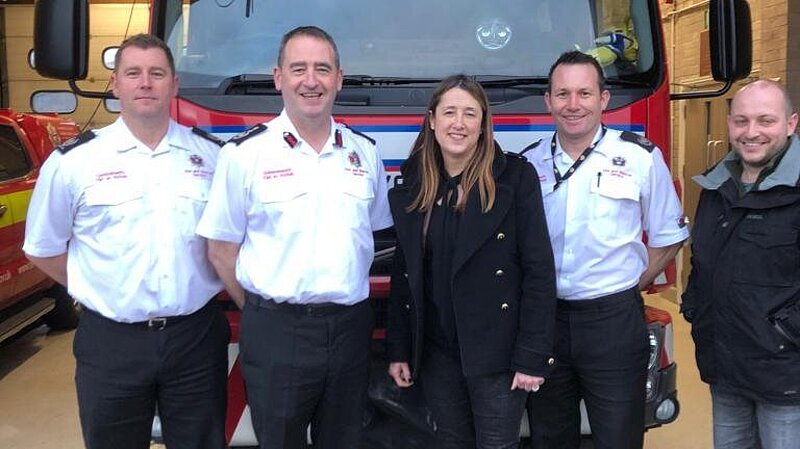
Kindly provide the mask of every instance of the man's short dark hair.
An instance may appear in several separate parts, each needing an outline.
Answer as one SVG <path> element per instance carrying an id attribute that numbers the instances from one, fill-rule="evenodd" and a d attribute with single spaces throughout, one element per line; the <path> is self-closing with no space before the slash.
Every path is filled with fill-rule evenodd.
<path id="1" fill-rule="evenodd" d="M 300 26 L 290 31 L 283 36 L 280 44 L 277 62 L 278 67 L 281 66 L 284 58 L 285 48 L 289 40 L 298 36 L 306 36 L 325 41 L 332 47 L 334 53 L 335 65 L 337 69 L 340 68 L 340 61 L 338 49 L 334 40 L 327 32 L 320 28 L 315 26 Z"/>
<path id="2" fill-rule="evenodd" d="M 118 69 L 121 61 L 123 50 L 130 47 L 134 47 L 145 50 L 152 48 L 156 48 L 160 49 L 164 52 L 169 64 L 170 70 L 174 76 L 176 73 L 174 59 L 170 49 L 161 39 L 153 35 L 141 33 L 129 37 L 124 40 L 118 49 L 115 55 L 114 66 L 114 72 Z"/>
<path id="3" fill-rule="evenodd" d="M 551 91 L 552 87 L 553 74 L 556 68 L 561 65 L 577 65 L 582 64 L 591 65 L 596 70 L 598 79 L 598 86 L 601 93 L 605 88 L 605 78 L 602 68 L 597 60 L 593 57 L 587 54 L 577 50 L 562 53 L 551 67 L 548 76 L 548 91 Z"/>

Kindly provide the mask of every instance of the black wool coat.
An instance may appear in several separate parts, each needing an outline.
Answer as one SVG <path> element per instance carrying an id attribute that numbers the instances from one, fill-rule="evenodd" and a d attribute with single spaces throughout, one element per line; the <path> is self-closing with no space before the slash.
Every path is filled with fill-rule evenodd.
<path id="1" fill-rule="evenodd" d="M 546 376 L 554 366 L 553 350 L 556 298 L 554 262 L 542 202 L 538 176 L 532 165 L 519 155 L 497 151 L 493 165 L 493 175 L 497 186 L 494 207 L 483 214 L 477 188 L 471 189 L 460 222 L 450 278 L 457 336 L 463 372 L 466 377 L 513 370 L 531 375 Z M 411 158 L 403 168 L 403 184 L 390 190 L 389 199 L 398 240 L 392 274 L 387 329 L 387 349 L 390 362 L 409 362 L 414 378 L 419 371 L 423 351 L 425 300 L 424 296 L 423 237 L 424 213 L 417 211 L 407 212 L 406 207 L 413 202 L 419 190 L 416 158 Z"/>

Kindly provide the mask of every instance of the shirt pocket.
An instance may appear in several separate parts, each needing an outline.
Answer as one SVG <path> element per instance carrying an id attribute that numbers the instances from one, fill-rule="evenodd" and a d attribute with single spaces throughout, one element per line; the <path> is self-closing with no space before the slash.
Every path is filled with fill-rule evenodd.
<path id="1" fill-rule="evenodd" d="M 345 175 L 344 178 L 340 184 L 342 192 L 351 197 L 361 200 L 369 201 L 374 198 L 374 191 L 372 187 L 372 183 L 370 179 L 366 177 L 349 176 Z"/>
<path id="2" fill-rule="evenodd" d="M 267 219 L 268 231 L 280 236 L 299 232 L 303 225 L 313 219 L 313 208 L 311 207 L 309 189 L 297 180 L 284 180 L 276 182 L 263 182 L 259 189 L 259 199 L 260 205 Z"/>
<path id="3" fill-rule="evenodd" d="M 137 229 L 140 220 L 148 214 L 148 210 L 144 201 L 144 192 L 141 186 L 128 182 L 119 182 L 114 184 L 106 183 L 98 184 L 88 187 L 84 194 L 85 209 L 79 211 L 80 221 L 86 227 L 88 232 L 95 233 L 101 238 L 107 236 L 111 242 L 120 239 L 129 239 L 130 233 Z"/>
<path id="4" fill-rule="evenodd" d="M 592 219 L 589 224 L 600 234 L 608 237 L 621 235 L 636 230 L 641 222 L 640 191 L 640 186 L 632 176 L 623 178 L 608 175 L 604 177 L 598 176 L 597 181 L 591 183 L 590 191 Z"/>
<path id="5" fill-rule="evenodd" d="M 208 194 L 210 187 L 210 180 L 196 179 L 184 181 L 177 188 L 176 209 L 179 215 L 179 227 L 182 234 L 187 235 L 194 236 L 197 223 L 198 223 L 208 201 Z"/>
<path id="6" fill-rule="evenodd" d="M 116 185 L 107 185 L 101 184 L 92 186 L 87 189 L 85 193 L 85 202 L 87 206 L 94 207 L 110 207 L 122 205 L 133 201 L 140 200 L 143 196 L 143 190 L 131 183 L 120 183 Z"/>
<path id="7" fill-rule="evenodd" d="M 333 213 L 340 214 L 344 217 L 352 218 L 352 221 L 348 220 L 346 222 L 352 228 L 358 228 L 365 223 L 370 223 L 370 208 L 373 203 L 375 195 L 372 179 L 365 175 L 361 176 L 344 173 L 337 182 L 338 188 L 335 193 L 337 197 L 331 202 L 331 206 L 336 205 Z"/>

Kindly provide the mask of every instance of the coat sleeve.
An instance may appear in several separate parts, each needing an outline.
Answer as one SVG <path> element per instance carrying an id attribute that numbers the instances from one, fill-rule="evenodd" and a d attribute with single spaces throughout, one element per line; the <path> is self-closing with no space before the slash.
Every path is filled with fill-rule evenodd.
<path id="1" fill-rule="evenodd" d="M 555 362 L 553 354 L 556 304 L 556 284 L 554 260 L 546 220 L 538 175 L 530 162 L 524 162 L 521 172 L 515 199 L 518 241 L 518 254 L 522 271 L 519 333 L 517 337 L 512 358 L 512 369 L 526 374 L 546 377 L 551 372 Z"/>
<path id="2" fill-rule="evenodd" d="M 697 269 L 695 265 L 695 256 L 691 255 L 691 270 L 688 279 L 686 288 L 681 297 L 680 312 L 686 321 L 690 323 L 693 321 L 697 305 L 698 289 L 698 284 L 697 280 L 698 276 Z"/>
<path id="3" fill-rule="evenodd" d="M 709 191 L 702 190 L 695 215 L 697 221 L 693 225 L 691 248 L 692 252 L 690 260 L 691 268 L 686 287 L 681 298 L 680 312 L 686 320 L 691 323 L 694 319 L 699 302 L 704 298 L 701 292 L 701 275 L 697 261 L 696 251 L 697 249 L 694 240 L 696 232 L 703 226 L 703 218 L 701 213 L 704 209 L 704 205 L 708 200 Z"/>
<path id="4" fill-rule="evenodd" d="M 411 362 L 411 313 L 410 309 L 411 299 L 404 254 L 398 241 L 395 248 L 395 252 L 393 257 L 389 303 L 388 309 L 386 343 L 389 362 Z"/>

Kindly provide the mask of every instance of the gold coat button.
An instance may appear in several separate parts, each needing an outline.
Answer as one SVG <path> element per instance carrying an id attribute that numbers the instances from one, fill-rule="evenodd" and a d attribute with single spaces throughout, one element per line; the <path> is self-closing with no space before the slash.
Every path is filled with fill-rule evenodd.
<path id="1" fill-rule="evenodd" d="M 496 277 L 500 277 L 504 276 L 504 271 L 502 269 L 498 269 L 497 271 L 496 269 L 495 275 Z"/>
<path id="2" fill-rule="evenodd" d="M 510 308 L 509 307 L 508 303 L 503 303 L 501 306 L 501 310 L 506 311 Z"/>
<path id="3" fill-rule="evenodd" d="M 555 361 L 556 360 L 552 357 L 550 357 L 549 359 L 548 357 L 547 364 L 550 366 L 554 365 Z"/>
<path id="4" fill-rule="evenodd" d="M 503 240 L 505 238 L 505 234 L 501 232 L 497 234 L 496 239 L 499 240 Z"/>

